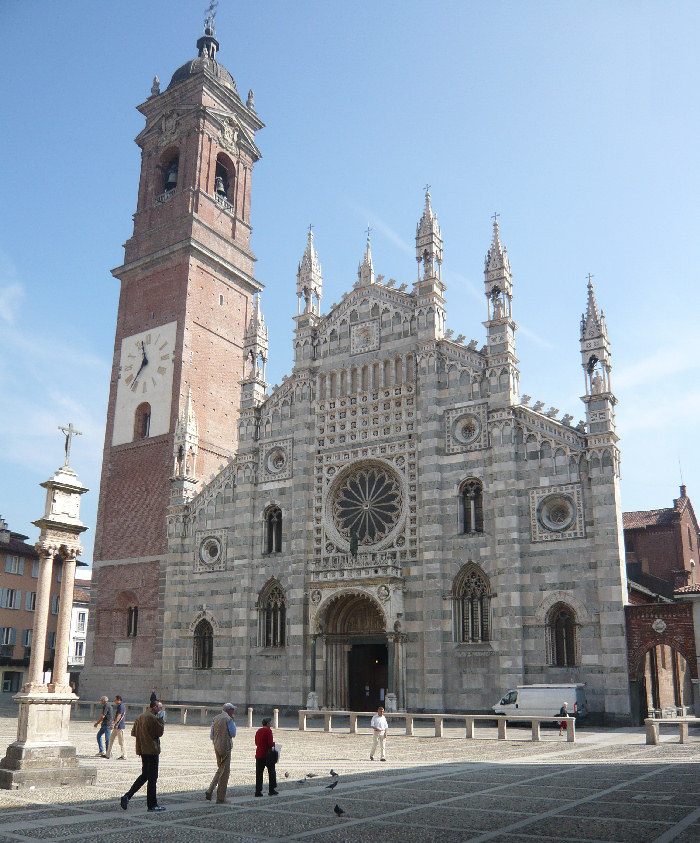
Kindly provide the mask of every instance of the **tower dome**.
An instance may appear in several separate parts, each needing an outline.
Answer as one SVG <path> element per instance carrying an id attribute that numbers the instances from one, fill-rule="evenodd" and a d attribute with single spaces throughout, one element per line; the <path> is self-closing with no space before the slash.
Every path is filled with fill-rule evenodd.
<path id="1" fill-rule="evenodd" d="M 205 28 L 205 35 L 199 38 L 197 42 L 198 56 L 184 64 L 175 71 L 168 86 L 168 90 L 180 82 L 186 81 L 197 74 L 206 72 L 215 78 L 218 82 L 231 90 L 238 96 L 236 82 L 228 70 L 215 59 L 219 47 L 219 43 L 214 36 L 213 25 L 209 24 Z"/>

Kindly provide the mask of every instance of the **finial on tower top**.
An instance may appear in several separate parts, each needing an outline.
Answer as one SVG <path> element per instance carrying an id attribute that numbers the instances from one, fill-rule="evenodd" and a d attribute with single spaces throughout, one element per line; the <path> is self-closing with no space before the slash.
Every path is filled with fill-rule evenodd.
<path id="1" fill-rule="evenodd" d="M 197 42 L 198 53 L 199 57 L 215 60 L 219 46 L 218 42 L 214 36 L 215 28 L 215 12 L 218 5 L 218 0 L 211 0 L 210 4 L 206 11 L 206 17 L 204 23 L 204 36 L 200 37 Z"/>
<path id="2" fill-rule="evenodd" d="M 206 36 L 213 36 L 215 31 L 215 16 L 218 5 L 218 0 L 211 0 L 206 11 L 207 15 L 204 22 L 204 31 Z"/>

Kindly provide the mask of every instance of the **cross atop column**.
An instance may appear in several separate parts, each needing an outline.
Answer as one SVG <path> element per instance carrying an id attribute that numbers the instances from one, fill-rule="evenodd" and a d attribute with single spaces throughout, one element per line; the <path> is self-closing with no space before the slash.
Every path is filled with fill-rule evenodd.
<path id="1" fill-rule="evenodd" d="M 65 439 L 65 465 L 68 466 L 73 435 L 82 435 L 82 433 L 73 427 L 72 423 L 69 423 L 67 427 L 61 426 L 58 429 L 64 433 Z"/>

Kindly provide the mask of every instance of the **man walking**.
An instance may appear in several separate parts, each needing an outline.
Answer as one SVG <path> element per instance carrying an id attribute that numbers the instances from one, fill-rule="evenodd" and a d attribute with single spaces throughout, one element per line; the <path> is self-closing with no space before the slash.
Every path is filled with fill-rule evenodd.
<path id="1" fill-rule="evenodd" d="M 122 809 L 127 810 L 129 799 L 147 782 L 147 807 L 149 812 L 161 812 L 166 810 L 164 806 L 160 806 L 157 802 L 156 789 L 160 749 L 160 739 L 164 731 L 163 723 L 157 718 L 158 700 L 151 703 L 148 710 L 135 719 L 130 735 L 135 736 L 135 748 L 136 754 L 141 756 L 142 764 L 142 773 L 134 782 L 129 791 L 121 797 L 120 802 Z"/>
<path id="2" fill-rule="evenodd" d="M 109 745 L 114 716 L 112 707 L 107 696 L 102 696 L 100 700 L 102 707 L 102 716 L 94 723 L 94 727 L 100 727 L 97 733 L 98 752 L 96 756 L 106 757 L 105 747 Z M 103 736 L 105 743 L 103 746 Z"/>
<path id="3" fill-rule="evenodd" d="M 373 730 L 373 742 L 370 754 L 370 760 L 374 760 L 374 754 L 378 743 L 380 748 L 380 761 L 386 761 L 385 748 L 388 725 L 387 719 L 384 715 L 384 707 L 378 706 L 377 713 L 372 717 L 371 726 Z"/>
<path id="4" fill-rule="evenodd" d="M 108 760 L 111 756 L 112 749 L 115 739 L 118 740 L 121 751 L 121 755 L 119 756 L 119 760 L 126 760 L 124 737 L 125 721 L 125 707 L 121 695 L 115 695 L 115 700 L 116 712 L 112 731 L 107 748 L 106 757 Z"/>
<path id="5" fill-rule="evenodd" d="M 221 713 L 214 718 L 210 732 L 210 738 L 213 742 L 217 764 L 217 770 L 205 794 L 206 800 L 211 800 L 214 789 L 217 788 L 217 804 L 226 803 L 227 784 L 229 779 L 232 744 L 232 739 L 236 737 L 236 725 L 234 719 L 236 706 L 227 702 L 223 707 Z"/>

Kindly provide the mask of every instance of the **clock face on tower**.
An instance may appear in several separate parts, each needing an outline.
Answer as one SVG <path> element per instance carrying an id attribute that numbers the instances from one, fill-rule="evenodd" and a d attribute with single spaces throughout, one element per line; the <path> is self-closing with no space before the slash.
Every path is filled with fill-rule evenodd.
<path id="1" fill-rule="evenodd" d="M 173 359 L 177 322 L 172 322 L 122 339 L 119 366 L 119 376 L 116 399 L 112 445 L 119 445 L 138 439 L 169 433 L 173 374 Z"/>

